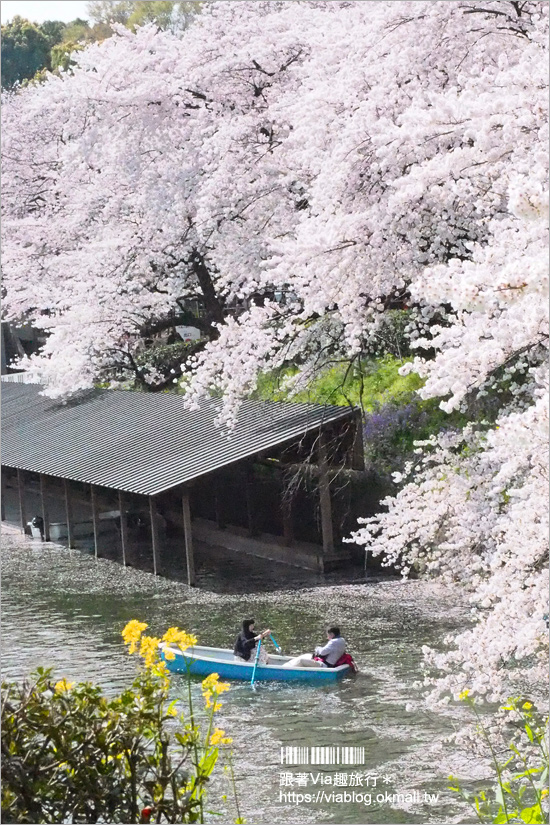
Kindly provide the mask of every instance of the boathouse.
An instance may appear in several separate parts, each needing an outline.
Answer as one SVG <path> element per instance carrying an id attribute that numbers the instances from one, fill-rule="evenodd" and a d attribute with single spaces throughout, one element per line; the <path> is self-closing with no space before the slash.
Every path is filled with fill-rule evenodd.
<path id="1" fill-rule="evenodd" d="M 244 401 L 234 430 L 216 424 L 220 403 L 214 399 L 204 401 L 196 411 L 187 409 L 182 396 L 98 389 L 64 402 L 46 397 L 39 385 L 2 380 L 2 519 L 17 518 L 22 530 L 39 535 L 42 540 L 62 540 L 74 547 L 87 536 L 97 558 L 107 547 L 123 564 L 136 562 L 146 552 L 156 575 L 163 554 L 179 554 L 185 561 L 187 583 L 195 585 L 195 545 L 209 544 L 323 572 L 342 565 L 349 559 L 349 545 L 342 544 L 342 518 L 337 515 L 342 476 L 364 469 L 360 413 L 348 407 L 252 401 Z"/>

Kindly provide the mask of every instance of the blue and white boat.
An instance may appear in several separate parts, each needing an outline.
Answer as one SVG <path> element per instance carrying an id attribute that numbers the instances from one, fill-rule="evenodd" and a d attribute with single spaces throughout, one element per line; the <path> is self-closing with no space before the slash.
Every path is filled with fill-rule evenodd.
<path id="1" fill-rule="evenodd" d="M 254 667 L 254 657 L 248 662 L 236 660 L 232 650 L 199 646 L 195 646 L 182 652 L 174 645 L 161 644 L 161 654 L 170 672 L 206 676 L 216 672 L 222 678 L 226 679 L 250 681 Z M 320 684 L 333 683 L 350 671 L 349 665 L 345 664 L 335 668 L 320 667 L 316 668 L 302 667 L 286 668 L 282 666 L 293 657 L 269 654 L 270 663 L 266 665 L 257 665 L 254 681 L 296 681 Z M 168 648 L 174 653 L 175 659 L 166 659 L 163 652 Z"/>

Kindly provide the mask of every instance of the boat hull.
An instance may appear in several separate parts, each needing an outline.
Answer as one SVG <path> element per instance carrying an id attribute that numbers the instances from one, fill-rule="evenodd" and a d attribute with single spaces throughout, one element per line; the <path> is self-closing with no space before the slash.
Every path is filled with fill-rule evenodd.
<path id="1" fill-rule="evenodd" d="M 233 680 L 251 681 L 255 661 L 247 662 L 235 661 L 232 651 L 221 649 L 198 647 L 190 648 L 183 653 L 171 647 L 175 659 L 166 659 L 164 653 L 165 647 L 161 650 L 161 655 L 169 670 L 174 673 L 182 673 L 201 676 L 207 676 L 216 672 L 221 678 Z M 256 666 L 255 681 L 287 681 L 320 684 L 333 683 L 342 677 L 351 670 L 347 664 L 336 668 L 310 668 L 306 667 L 294 668 L 281 667 L 290 657 L 269 656 L 273 664 Z"/>

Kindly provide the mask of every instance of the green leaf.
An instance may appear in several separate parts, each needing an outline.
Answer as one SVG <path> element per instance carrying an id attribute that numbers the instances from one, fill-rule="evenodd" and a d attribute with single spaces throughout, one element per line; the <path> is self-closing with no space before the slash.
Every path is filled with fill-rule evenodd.
<path id="1" fill-rule="evenodd" d="M 513 779 L 519 779 L 538 774 L 541 770 L 541 769 L 542 768 L 539 767 L 535 768 L 531 768 L 524 771 L 520 773 L 514 775 Z"/>
<path id="2" fill-rule="evenodd" d="M 509 788 L 505 785 L 507 784 L 503 784 L 496 787 L 495 792 L 495 800 L 500 806 L 504 807 L 506 803 L 505 804 L 504 793 L 505 791 L 509 793 Z"/>
<path id="3" fill-rule="evenodd" d="M 175 730 L 175 719 L 162 716 L 168 703 L 166 691 L 160 688 L 155 675 L 142 672 L 129 687 L 113 698 L 105 697 L 100 688 L 88 683 L 80 683 L 67 692 L 54 691 L 50 671 L 44 670 L 33 676 L 33 682 L 19 684 L 4 682 L 2 686 L 2 745 L 5 753 L 12 756 L 11 763 L 25 763 L 25 774 L 10 775 L 9 766 L 4 765 L 2 793 L 3 818 L 13 822 L 46 821 L 65 821 L 69 809 L 75 821 L 88 821 L 87 809 L 93 807 L 98 822 L 128 822 L 135 818 L 135 812 L 129 806 L 131 784 L 136 787 L 140 801 L 155 801 L 159 812 L 166 821 L 195 822 L 201 819 L 199 804 L 186 790 L 193 787 L 200 800 L 205 799 L 207 779 L 217 765 L 218 749 L 209 749 L 202 760 L 198 776 L 194 776 L 194 768 L 186 762 L 189 772 L 175 768 L 193 747 L 188 738 L 205 735 L 201 727 Z M 34 810 L 29 810 L 28 799 L 38 800 Z M 175 786 L 167 781 L 174 776 Z"/>
<path id="4" fill-rule="evenodd" d="M 529 808 L 524 808 L 520 813 L 520 818 L 522 822 L 529 823 L 532 825 L 542 823 L 546 820 L 543 819 L 541 808 L 539 804 L 537 804 Z"/>
<path id="5" fill-rule="evenodd" d="M 202 774 L 209 777 L 213 770 L 218 758 L 219 752 L 217 748 L 216 748 L 206 754 L 201 760 L 199 764 L 200 769 Z"/>

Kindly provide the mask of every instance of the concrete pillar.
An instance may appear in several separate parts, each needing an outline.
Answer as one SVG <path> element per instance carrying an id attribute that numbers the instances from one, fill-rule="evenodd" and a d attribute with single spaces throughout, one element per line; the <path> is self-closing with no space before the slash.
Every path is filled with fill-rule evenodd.
<path id="1" fill-rule="evenodd" d="M 332 511 L 328 471 L 327 455 L 325 434 L 321 432 L 319 438 L 319 486 L 322 538 L 323 544 L 323 554 L 326 555 L 334 550 L 334 537 L 332 515 Z"/>
<path id="2" fill-rule="evenodd" d="M 189 587 L 194 587 L 196 583 L 195 575 L 194 556 L 192 534 L 192 529 L 189 496 L 188 491 L 184 489 L 182 493 L 183 524 L 184 532 L 187 569 L 187 579 Z"/>
<path id="3" fill-rule="evenodd" d="M 122 560 L 123 566 L 126 566 L 126 550 L 128 543 L 128 529 L 126 509 L 126 502 L 124 494 L 119 490 L 118 498 L 119 504 L 120 520 L 121 540 Z"/>
<path id="4" fill-rule="evenodd" d="M 157 574 L 157 556 L 159 548 L 159 536 L 157 514 L 157 508 L 156 501 L 153 496 L 149 496 L 151 529 L 153 560 L 153 570 L 155 577 Z"/>
<path id="5" fill-rule="evenodd" d="M 73 520 L 72 507 L 70 495 L 70 490 L 68 482 L 65 478 L 63 481 L 65 501 L 66 519 L 68 538 L 68 546 L 70 549 L 74 547 L 74 539 Z"/>
<path id="6" fill-rule="evenodd" d="M 17 468 L 17 481 L 19 502 L 20 518 L 20 524 L 22 533 L 25 533 L 25 530 L 27 522 L 27 517 L 25 497 L 24 476 L 23 471 Z"/>
<path id="7" fill-rule="evenodd" d="M 39 477 L 41 506 L 43 523 L 43 541 L 50 541 L 50 520 L 46 494 L 46 477 L 41 473 Z"/>
<path id="8" fill-rule="evenodd" d="M 98 558 L 99 530 L 99 517 L 97 501 L 97 497 L 94 484 L 90 484 L 90 492 L 92 515 L 94 542 L 94 554 L 96 561 Z"/>

